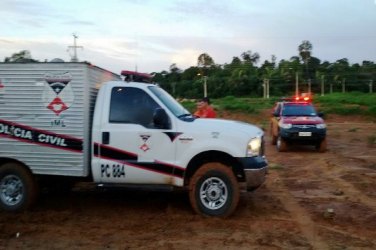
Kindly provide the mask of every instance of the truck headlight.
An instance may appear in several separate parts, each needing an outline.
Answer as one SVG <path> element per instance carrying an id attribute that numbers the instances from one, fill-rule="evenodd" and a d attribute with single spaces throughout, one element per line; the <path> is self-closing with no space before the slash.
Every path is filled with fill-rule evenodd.
<path id="1" fill-rule="evenodd" d="M 251 139 L 248 144 L 247 149 L 247 156 L 251 157 L 252 156 L 256 156 L 260 155 L 261 151 L 262 143 L 262 139 L 261 137 L 257 137 L 252 139 Z"/>
<path id="2" fill-rule="evenodd" d="M 326 124 L 322 123 L 324 124 L 316 124 L 316 128 L 319 129 L 325 129 L 326 128 Z"/>
<path id="3" fill-rule="evenodd" d="M 288 129 L 292 128 L 292 124 L 288 123 L 280 123 L 279 126 L 284 129 Z"/>

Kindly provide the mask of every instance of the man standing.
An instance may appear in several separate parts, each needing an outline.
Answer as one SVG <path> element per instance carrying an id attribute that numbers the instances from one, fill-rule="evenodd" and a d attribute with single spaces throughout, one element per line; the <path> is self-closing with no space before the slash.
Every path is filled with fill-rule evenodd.
<path id="1" fill-rule="evenodd" d="M 216 114 L 214 110 L 210 105 L 210 101 L 208 97 L 204 97 L 197 102 L 197 109 L 193 115 L 199 118 L 215 118 L 216 116 Z"/>

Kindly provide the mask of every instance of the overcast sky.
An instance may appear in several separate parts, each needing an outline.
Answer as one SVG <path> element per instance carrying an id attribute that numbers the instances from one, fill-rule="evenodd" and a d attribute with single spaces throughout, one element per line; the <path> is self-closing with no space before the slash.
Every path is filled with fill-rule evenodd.
<path id="1" fill-rule="evenodd" d="M 260 53 L 261 59 L 259 64 L 275 55 L 278 61 L 298 55 L 298 46 L 304 40 L 309 40 L 313 45 L 313 56 L 332 62 L 347 57 L 351 63 L 360 63 L 364 60 L 376 61 L 376 0 L 205 0 L 68 0 L 0 0 L 0 61 L 16 52 L 29 49 L 33 58 L 42 61 L 57 58 L 69 61 L 70 57 L 67 47 L 73 44 L 72 32 L 78 35 L 77 45 L 85 47 L 78 50 L 78 58 L 117 73 L 124 69 L 133 70 L 137 67 L 139 72 L 148 72 L 168 70 L 171 64 L 176 63 L 179 68 L 184 69 L 196 65 L 198 56 L 203 53 L 208 53 L 217 64 L 230 63 L 234 56 L 240 56 L 245 50 Z"/>

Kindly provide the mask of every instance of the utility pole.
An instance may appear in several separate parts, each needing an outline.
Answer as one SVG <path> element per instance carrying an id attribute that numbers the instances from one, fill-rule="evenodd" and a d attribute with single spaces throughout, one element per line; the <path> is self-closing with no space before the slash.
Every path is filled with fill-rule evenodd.
<path id="1" fill-rule="evenodd" d="M 71 62 L 78 62 L 77 52 L 77 48 L 79 48 L 83 49 L 83 47 L 81 46 L 77 46 L 77 45 L 76 41 L 78 37 L 75 33 L 71 34 L 73 35 L 74 41 L 74 45 L 72 46 L 68 46 L 68 52 L 71 48 L 73 51 L 73 56 L 71 58 Z"/>
<path id="2" fill-rule="evenodd" d="M 324 75 L 322 75 L 321 78 L 321 96 L 324 96 L 325 89 L 324 88 Z"/>
<path id="3" fill-rule="evenodd" d="M 264 78 L 262 86 L 263 86 L 263 98 L 266 99 L 266 98 L 269 99 L 269 91 L 270 87 L 269 82 L 270 84 L 270 79 L 268 79 Z"/>
<path id="4" fill-rule="evenodd" d="M 204 76 L 204 97 L 207 97 L 207 76 Z"/>
<path id="5" fill-rule="evenodd" d="M 308 93 L 311 94 L 311 79 L 308 79 Z"/>
<path id="6" fill-rule="evenodd" d="M 300 95 L 299 94 L 299 85 L 298 87 L 299 83 L 299 79 L 298 72 L 296 72 L 295 76 L 296 80 L 295 93 L 296 96 Z"/>
<path id="7" fill-rule="evenodd" d="M 369 87 L 369 93 L 373 93 L 373 80 L 370 80 Z"/>
<path id="8" fill-rule="evenodd" d="M 202 76 L 203 78 L 203 83 L 204 97 L 207 97 L 207 76 Z M 198 73 L 197 76 L 201 76 L 201 73 Z"/>
<path id="9" fill-rule="evenodd" d="M 263 85 L 262 83 L 263 91 L 263 97 L 265 100 L 266 96 L 266 79 L 263 79 Z"/>
<path id="10" fill-rule="evenodd" d="M 346 81 L 345 77 L 342 81 L 342 93 L 345 93 L 345 83 Z"/>
<path id="11" fill-rule="evenodd" d="M 173 93 L 174 98 L 175 96 L 176 86 L 176 82 L 173 82 L 172 84 L 173 92 L 172 90 Z"/>

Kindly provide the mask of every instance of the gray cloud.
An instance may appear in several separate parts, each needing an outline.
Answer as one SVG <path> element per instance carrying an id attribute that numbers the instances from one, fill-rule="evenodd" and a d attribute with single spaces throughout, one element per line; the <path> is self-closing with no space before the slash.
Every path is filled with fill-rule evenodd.
<path id="1" fill-rule="evenodd" d="M 275 54 L 278 60 L 287 59 L 298 54 L 297 47 L 304 40 L 310 40 L 313 45 L 313 55 L 323 60 L 333 61 L 346 57 L 352 62 L 358 62 L 364 59 L 376 61 L 376 51 L 373 46 L 376 42 L 376 5 L 373 0 L 334 0 L 330 1 L 300 0 L 270 0 L 266 1 L 252 0 L 220 0 L 216 1 L 202 0 L 157 1 L 153 0 L 118 0 L 79 2 L 75 4 L 74 0 L 66 0 L 63 5 L 61 1 L 2 0 L 0 12 L 3 18 L 0 27 L 2 34 L 0 56 L 10 54 L 28 48 L 36 58 L 67 57 L 66 48 L 72 41 L 70 35 L 74 30 L 80 36 L 78 43 L 86 48 L 80 53 L 85 60 L 104 63 L 109 69 L 135 65 L 137 63 L 147 71 L 157 71 L 168 68 L 177 58 L 190 57 L 177 63 L 180 68 L 188 67 L 194 56 L 204 52 L 209 53 L 218 64 L 230 63 L 233 56 L 239 56 L 243 52 L 249 50 L 260 53 L 262 61 Z M 61 44 L 50 47 L 48 55 L 42 45 L 37 46 L 35 40 L 39 38 L 47 43 L 58 40 Z M 12 45 L 12 36 L 20 39 Z M 61 36 L 66 38 L 65 43 L 59 40 Z M 114 65 L 118 63 L 125 66 Z"/>
<path id="2" fill-rule="evenodd" d="M 72 19 L 72 20 L 67 21 L 63 21 L 62 24 L 65 25 L 72 25 L 87 26 L 95 26 L 95 23 L 90 21 L 85 21 Z"/>

